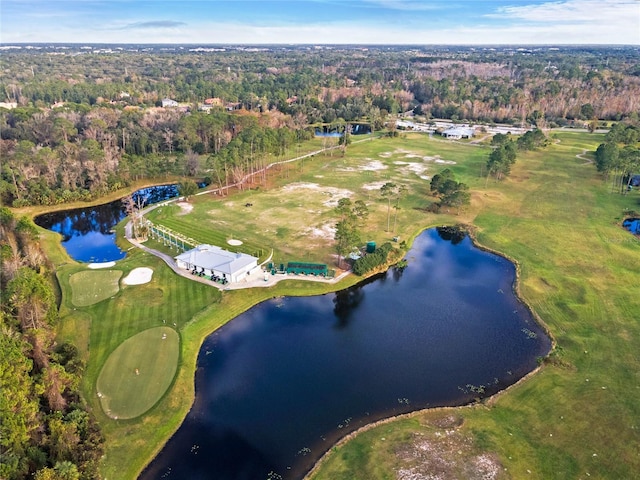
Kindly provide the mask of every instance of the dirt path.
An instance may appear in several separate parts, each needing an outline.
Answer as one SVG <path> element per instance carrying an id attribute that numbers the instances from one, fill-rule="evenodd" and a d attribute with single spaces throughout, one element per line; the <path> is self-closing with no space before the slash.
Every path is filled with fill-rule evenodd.
<path id="1" fill-rule="evenodd" d="M 576 158 L 578 158 L 586 161 L 582 165 L 594 164 L 593 160 L 590 159 L 583 156 L 589 151 L 587 149 L 583 149 L 581 153 L 576 155 Z"/>

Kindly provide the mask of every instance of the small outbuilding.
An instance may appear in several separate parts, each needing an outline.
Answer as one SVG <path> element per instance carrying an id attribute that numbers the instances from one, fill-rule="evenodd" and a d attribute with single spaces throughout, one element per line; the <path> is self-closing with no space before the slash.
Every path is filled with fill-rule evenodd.
<path id="1" fill-rule="evenodd" d="M 178 267 L 189 270 L 193 273 L 212 277 L 213 281 L 217 279 L 224 282 L 236 283 L 242 280 L 254 270 L 257 266 L 258 258 L 242 253 L 233 253 L 216 246 L 204 244 L 198 246 L 175 257 Z"/>

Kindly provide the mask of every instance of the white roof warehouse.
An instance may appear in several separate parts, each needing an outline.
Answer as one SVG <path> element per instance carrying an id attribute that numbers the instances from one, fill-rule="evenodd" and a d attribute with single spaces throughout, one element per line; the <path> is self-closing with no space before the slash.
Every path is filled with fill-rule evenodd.
<path id="1" fill-rule="evenodd" d="M 207 275 L 214 275 L 233 283 L 239 282 L 247 276 L 257 265 L 258 258 L 246 254 L 229 252 L 219 247 L 210 245 L 203 244 L 198 246 L 175 257 L 178 267 L 190 270 Z"/>

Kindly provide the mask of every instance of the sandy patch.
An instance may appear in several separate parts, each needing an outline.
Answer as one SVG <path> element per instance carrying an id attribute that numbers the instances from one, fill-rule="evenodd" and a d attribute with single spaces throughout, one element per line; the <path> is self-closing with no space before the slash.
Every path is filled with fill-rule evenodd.
<path id="1" fill-rule="evenodd" d="M 440 164 L 443 164 L 452 165 L 457 163 L 455 161 L 445 160 L 443 159 L 438 155 L 434 156 L 423 156 L 422 159 L 424 162 L 428 162 Z"/>
<path id="2" fill-rule="evenodd" d="M 428 166 L 423 163 L 409 162 L 396 161 L 394 164 L 403 166 L 400 170 L 405 174 L 414 173 L 423 179 L 427 180 L 431 177 L 422 174 L 428 169 Z"/>
<path id="3" fill-rule="evenodd" d="M 360 167 L 360 170 L 367 171 L 377 171 L 387 169 L 387 166 L 382 163 L 381 161 L 377 160 L 371 160 L 371 161 L 364 165 Z"/>
<path id="4" fill-rule="evenodd" d="M 334 224 L 327 223 L 319 227 L 312 227 L 305 230 L 306 234 L 312 237 L 319 238 L 326 240 L 334 240 L 335 236 L 336 229 Z"/>
<path id="5" fill-rule="evenodd" d="M 151 281 L 153 270 L 147 267 L 139 267 L 134 269 L 121 281 L 125 285 L 138 285 L 147 283 Z"/>
<path id="6" fill-rule="evenodd" d="M 333 208 L 337 206 L 338 202 L 341 198 L 349 198 L 353 196 L 353 192 L 349 190 L 332 187 L 321 186 L 314 183 L 310 183 L 296 182 L 283 187 L 283 190 L 288 192 L 300 190 L 310 190 L 321 193 L 323 195 L 330 198 L 321 203 L 325 206 Z"/>
<path id="7" fill-rule="evenodd" d="M 95 263 L 91 263 L 87 265 L 87 268 L 92 269 L 110 268 L 116 265 L 115 261 L 111 261 L 109 262 Z"/>
<path id="8" fill-rule="evenodd" d="M 385 185 L 388 181 L 378 181 L 380 182 L 375 182 L 363 185 L 361 188 L 365 190 L 371 191 L 372 190 L 380 190 L 384 184 Z"/>
<path id="9" fill-rule="evenodd" d="M 314 183 L 294 182 L 283 187 L 284 191 L 307 190 L 319 190 L 321 189 L 320 185 Z"/>
<path id="10" fill-rule="evenodd" d="M 338 170 L 344 172 L 372 171 L 378 171 L 387 169 L 388 167 L 378 160 L 373 160 L 369 158 L 363 159 L 369 161 L 365 164 L 361 165 L 357 167 L 345 167 L 337 169 Z"/>
<path id="11" fill-rule="evenodd" d="M 243 244 L 243 242 L 239 240 L 233 239 L 231 239 L 227 241 L 228 244 L 234 246 L 239 246 Z"/>
<path id="12" fill-rule="evenodd" d="M 437 428 L 422 429 L 414 433 L 413 437 L 400 445 L 396 452 L 397 467 L 396 474 L 396 480 L 427 480 L 457 478 L 464 478 L 470 480 L 495 480 L 500 477 L 503 467 L 494 452 L 485 452 L 477 453 L 478 446 L 474 441 L 473 437 L 461 431 L 458 427 L 463 423 L 447 417 L 433 426 Z"/>
<path id="13" fill-rule="evenodd" d="M 454 161 L 439 159 L 435 159 L 434 162 L 440 164 L 453 165 L 457 163 Z"/>
<path id="14" fill-rule="evenodd" d="M 180 215 L 185 215 L 189 213 L 193 210 L 193 205 L 187 202 L 176 202 L 176 205 L 180 207 L 181 210 Z"/>

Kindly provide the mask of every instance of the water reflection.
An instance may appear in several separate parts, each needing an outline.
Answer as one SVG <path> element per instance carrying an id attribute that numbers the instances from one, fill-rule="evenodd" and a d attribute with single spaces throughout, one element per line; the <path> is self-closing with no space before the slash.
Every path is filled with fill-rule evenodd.
<path id="1" fill-rule="evenodd" d="M 115 261 L 124 258 L 126 254 L 117 247 L 113 228 L 126 217 L 125 208 L 121 199 L 102 205 L 49 213 L 35 217 L 35 224 L 61 234 L 63 238 L 62 245 L 73 259 L 83 262 L 96 262 Z M 178 190 L 176 185 L 164 185 L 141 189 L 133 193 L 133 201 L 140 205 L 149 205 L 178 196 Z"/>
<path id="2" fill-rule="evenodd" d="M 271 470 L 286 479 L 301 479 L 317 459 L 345 434 L 378 419 L 431 406 L 463 404 L 493 393 L 511 384 L 536 367 L 536 358 L 547 353 L 551 343 L 524 306 L 512 295 L 515 267 L 505 259 L 476 249 L 468 238 L 444 240 L 434 228 L 418 237 L 408 257 L 408 267 L 397 278 L 392 270 L 355 287 L 331 295 L 273 299 L 252 308 L 204 340 L 196 374 L 196 400 L 184 423 L 140 478 L 234 479 L 266 479 Z"/>

